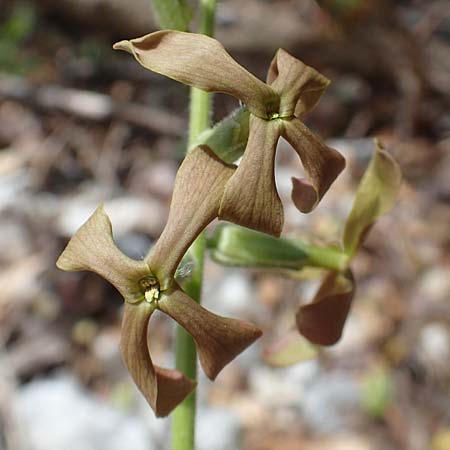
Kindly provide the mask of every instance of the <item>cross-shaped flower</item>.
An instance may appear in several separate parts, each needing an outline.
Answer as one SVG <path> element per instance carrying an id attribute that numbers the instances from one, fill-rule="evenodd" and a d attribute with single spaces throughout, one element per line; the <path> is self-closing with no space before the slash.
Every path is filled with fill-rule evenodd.
<path id="1" fill-rule="evenodd" d="M 125 256 L 117 247 L 113 239 L 110 221 L 101 205 L 71 239 L 56 263 L 59 268 L 68 271 L 88 270 L 97 273 L 116 287 L 126 301 L 122 326 L 121 349 L 122 357 L 134 380 L 157 416 L 165 416 L 194 389 L 195 384 L 178 371 L 162 368 L 152 364 L 147 341 L 148 322 L 153 312 L 158 309 L 173 318 L 191 334 L 196 343 L 201 364 L 208 378 L 214 379 L 223 367 L 261 335 L 261 331 L 250 323 L 216 315 L 203 308 L 186 294 L 174 279 L 175 272 L 184 254 L 198 235 L 218 214 L 219 206 L 225 185 L 235 171 L 235 166 L 225 164 L 206 147 L 199 147 L 188 154 L 177 173 L 168 221 L 158 241 L 143 260 L 138 261 Z"/>
<path id="2" fill-rule="evenodd" d="M 261 81 L 236 62 L 216 39 L 202 35 L 173 31 L 159 31 L 140 38 L 116 43 L 114 48 L 131 52 L 140 64 L 148 69 L 189 85 L 211 92 L 219 92 L 232 95 L 244 103 L 250 112 L 250 131 L 245 153 L 236 171 L 226 184 L 220 203 L 219 218 L 277 236 L 281 233 L 284 221 L 283 207 L 276 188 L 274 172 L 276 147 L 280 136 L 285 137 L 300 157 L 307 176 L 305 180 L 293 179 L 293 200 L 301 212 L 311 212 L 345 166 L 345 160 L 337 151 L 327 146 L 302 123 L 301 119 L 314 108 L 330 81 L 282 49 L 278 50 L 270 66 L 267 77 L 267 84 Z"/>

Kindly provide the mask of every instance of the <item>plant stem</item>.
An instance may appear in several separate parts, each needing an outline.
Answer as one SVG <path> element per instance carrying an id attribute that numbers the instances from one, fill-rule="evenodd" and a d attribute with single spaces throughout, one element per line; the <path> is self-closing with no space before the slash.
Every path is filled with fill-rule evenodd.
<path id="1" fill-rule="evenodd" d="M 190 148 L 198 135 L 210 126 L 211 98 L 211 94 L 196 88 L 191 88 L 190 105 L 190 114 L 188 148 Z M 216 0 L 201 0 L 201 6 L 198 33 L 207 35 L 213 37 L 214 31 Z"/>
<path id="2" fill-rule="evenodd" d="M 307 259 L 304 263 L 304 266 L 309 266 L 327 269 L 335 271 L 343 271 L 348 267 L 350 260 L 349 256 L 339 249 L 330 247 L 322 247 L 309 244 L 302 241 L 294 241 L 307 255 Z"/>
<path id="3" fill-rule="evenodd" d="M 194 390 L 175 410 L 172 415 L 172 450 L 193 450 L 195 447 L 195 426 L 196 394 Z M 182 372 L 190 379 L 196 380 L 197 370 L 197 354 L 194 340 L 181 326 L 177 325 L 176 336 L 176 368 Z M 183 288 L 190 297 L 200 303 L 202 284 L 204 255 L 206 244 L 206 240 L 203 232 L 196 240 L 188 251 L 194 268 L 188 280 L 183 283 Z"/>
<path id="4" fill-rule="evenodd" d="M 194 390 L 174 411 L 172 417 L 172 450 L 195 450 L 195 428 L 196 396 Z M 191 88 L 190 107 L 190 117 L 188 149 L 199 133 L 210 126 L 211 104 L 211 95 L 195 88 Z M 197 357 L 195 344 L 193 338 L 181 327 L 177 325 L 176 340 L 176 368 L 181 371 L 192 380 L 196 380 L 197 366 Z M 195 241 L 188 251 L 193 263 L 193 270 L 189 279 L 183 285 L 184 291 L 200 304 L 203 277 L 204 255 L 206 244 L 206 239 L 203 232 Z M 201 0 L 200 20 L 198 32 L 212 37 L 214 30 L 216 0 Z"/>

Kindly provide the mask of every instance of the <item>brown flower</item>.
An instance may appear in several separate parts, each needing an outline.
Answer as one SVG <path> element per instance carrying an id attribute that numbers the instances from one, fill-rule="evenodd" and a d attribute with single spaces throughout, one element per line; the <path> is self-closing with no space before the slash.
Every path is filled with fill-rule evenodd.
<path id="1" fill-rule="evenodd" d="M 314 108 L 329 83 L 322 75 L 281 49 L 276 54 L 270 66 L 266 84 L 261 81 L 237 63 L 218 41 L 203 35 L 173 31 L 159 31 L 137 39 L 116 43 L 114 48 L 127 51 L 134 55 L 138 62 L 148 69 L 188 85 L 208 91 L 230 94 L 243 102 L 250 111 L 250 131 L 245 153 L 239 167 L 226 184 L 219 211 L 219 218 L 274 235 L 279 236 L 283 228 L 284 216 L 282 204 L 277 192 L 274 174 L 275 153 L 279 136 L 285 137 L 300 157 L 307 176 L 306 180 L 293 179 L 293 200 L 301 212 L 311 212 L 345 166 L 345 160 L 337 151 L 327 146 L 301 122 L 302 118 Z"/>
<path id="2" fill-rule="evenodd" d="M 292 333 L 283 341 L 269 348 L 266 354 L 268 361 L 275 365 L 288 365 L 314 356 L 317 350 L 314 345 L 327 346 L 335 344 L 341 337 L 355 294 L 355 281 L 350 266 L 351 261 L 363 243 L 370 229 L 377 219 L 392 209 L 397 199 L 402 179 L 400 167 L 390 154 L 383 149 L 380 143 L 376 141 L 377 147 L 370 163 L 358 187 L 351 211 L 345 223 L 342 241 L 342 253 L 347 259 L 346 267 L 339 272 L 331 271 L 326 274 L 316 294 L 311 302 L 299 307 L 295 316 L 297 329 L 301 335 Z M 303 336 L 310 342 L 305 343 Z"/>
<path id="3" fill-rule="evenodd" d="M 250 323 L 218 316 L 206 310 L 187 295 L 174 280 L 174 274 L 185 252 L 198 235 L 218 214 L 220 200 L 226 183 L 234 172 L 235 168 L 222 162 L 208 148 L 204 147 L 191 151 L 182 164 L 177 175 L 168 221 L 161 237 L 143 261 L 136 261 L 124 255 L 114 243 L 110 221 L 101 205 L 72 238 L 57 261 L 57 267 L 67 271 L 89 270 L 98 274 L 115 286 L 124 298 L 125 308 L 122 327 L 121 350 L 123 359 L 137 385 L 155 412 L 157 416 L 165 416 L 191 392 L 195 384 L 178 371 L 161 368 L 152 364 L 147 343 L 148 322 L 153 312 L 158 309 L 173 318 L 191 334 L 196 343 L 202 367 L 209 378 L 214 379 L 223 367 L 261 335 L 261 331 Z"/>

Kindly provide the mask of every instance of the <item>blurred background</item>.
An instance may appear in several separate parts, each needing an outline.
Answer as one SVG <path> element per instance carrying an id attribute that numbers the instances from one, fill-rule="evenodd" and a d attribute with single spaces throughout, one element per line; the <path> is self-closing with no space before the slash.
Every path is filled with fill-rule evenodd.
<path id="1" fill-rule="evenodd" d="M 277 169 L 277 184 L 286 208 L 286 233 L 320 242 L 338 242 L 357 184 L 373 151 L 372 137 L 379 136 L 403 167 L 404 183 L 396 209 L 376 225 L 354 263 L 358 294 L 341 342 L 313 360 L 285 369 L 272 369 L 263 362 L 260 351 L 290 328 L 297 305 L 312 298 L 315 282 L 298 283 L 265 273 L 226 268 L 207 261 L 204 305 L 217 313 L 251 320 L 264 330 L 264 337 L 225 369 L 214 384 L 200 376 L 197 450 L 450 450 L 450 2 L 446 0 L 220 0 L 217 17 L 217 37 L 238 61 L 262 79 L 277 48 L 281 46 L 334 81 L 306 123 L 347 156 L 348 166 L 314 213 L 304 217 L 290 203 L 290 176 L 302 172 L 295 153 L 281 141 Z M 167 216 L 174 178 L 185 147 L 188 110 L 186 87 L 144 70 L 127 54 L 112 51 L 112 42 L 155 31 L 149 0 L 0 0 L 0 450 L 167 450 L 169 419 L 155 419 L 123 367 L 118 350 L 122 302 L 118 292 L 97 276 L 87 273 L 62 273 L 53 264 L 71 235 L 104 200 L 119 244 L 128 255 L 139 259 L 161 232 Z M 151 336 L 152 353 L 157 362 L 172 365 L 173 324 L 160 315 L 152 319 Z M 227 115 L 238 105 L 231 97 L 215 96 L 215 120 Z"/>

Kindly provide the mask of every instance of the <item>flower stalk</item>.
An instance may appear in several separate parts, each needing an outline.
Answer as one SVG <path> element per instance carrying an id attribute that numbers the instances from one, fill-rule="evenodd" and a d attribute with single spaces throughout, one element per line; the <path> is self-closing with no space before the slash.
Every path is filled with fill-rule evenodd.
<path id="1" fill-rule="evenodd" d="M 174 411 L 172 416 L 171 441 L 172 450 L 195 450 L 196 398 L 196 394 L 194 390 Z M 211 94 L 202 90 L 192 87 L 190 91 L 190 107 L 188 147 L 190 150 L 198 135 L 210 126 L 211 107 L 212 101 Z M 176 368 L 191 380 L 197 380 L 197 353 L 194 340 L 183 327 L 177 325 L 175 346 L 176 350 Z M 189 278 L 183 285 L 186 292 L 194 300 L 201 304 L 201 295 L 203 280 L 204 257 L 206 246 L 206 239 L 203 231 L 196 239 L 188 251 L 193 264 L 193 270 Z M 212 37 L 214 32 L 216 0 L 201 0 L 200 13 L 200 19 L 198 32 Z"/>

